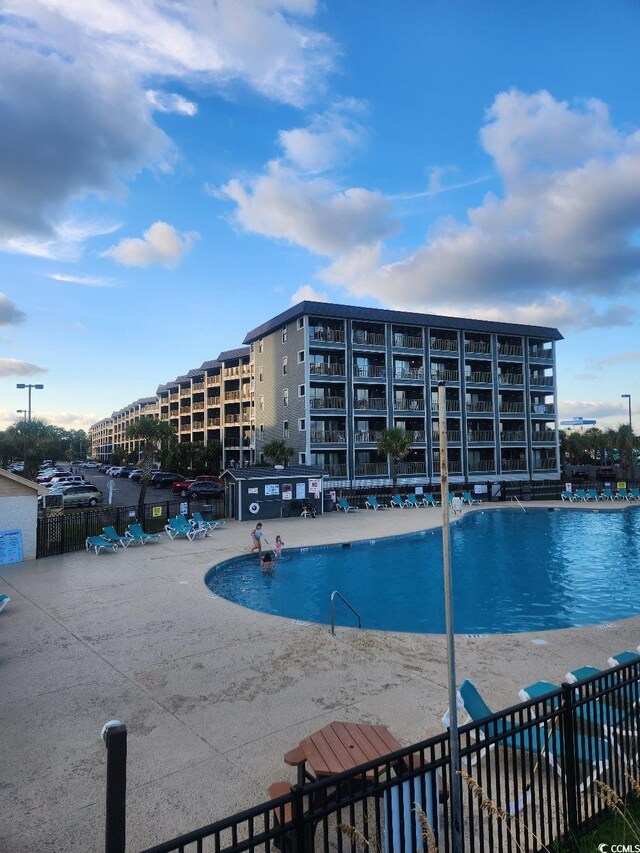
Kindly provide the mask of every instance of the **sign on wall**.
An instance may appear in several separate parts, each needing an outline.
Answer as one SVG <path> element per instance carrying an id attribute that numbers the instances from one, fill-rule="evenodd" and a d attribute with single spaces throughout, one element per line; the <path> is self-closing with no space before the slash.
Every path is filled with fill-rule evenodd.
<path id="1" fill-rule="evenodd" d="M 23 558 L 22 539 L 22 531 L 17 529 L 11 530 L 0 531 L 0 565 L 22 562 Z"/>
<path id="2" fill-rule="evenodd" d="M 288 501 L 292 500 L 292 484 L 282 484 L 282 501 Z"/>
<path id="3" fill-rule="evenodd" d="M 279 484 L 265 484 L 264 490 L 265 496 L 278 496 L 280 493 L 280 489 Z"/>

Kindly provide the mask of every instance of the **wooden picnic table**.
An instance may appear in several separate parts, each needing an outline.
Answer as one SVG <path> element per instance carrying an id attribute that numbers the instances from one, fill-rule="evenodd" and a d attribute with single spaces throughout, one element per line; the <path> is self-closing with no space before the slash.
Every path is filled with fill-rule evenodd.
<path id="1" fill-rule="evenodd" d="M 335 721 L 302 740 L 296 748 L 286 753 L 284 759 L 286 764 L 298 767 L 298 784 L 304 784 L 305 780 L 309 780 L 336 775 L 378 758 L 384 758 L 390 753 L 401 750 L 402 746 L 385 726 Z M 374 774 L 371 770 L 366 776 L 372 779 Z"/>

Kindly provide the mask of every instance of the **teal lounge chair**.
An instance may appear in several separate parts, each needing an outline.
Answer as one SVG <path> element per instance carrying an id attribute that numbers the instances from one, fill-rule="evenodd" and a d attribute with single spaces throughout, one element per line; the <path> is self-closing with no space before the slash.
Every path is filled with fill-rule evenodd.
<path id="1" fill-rule="evenodd" d="M 562 502 L 563 501 L 567 501 L 571 502 L 575 499 L 573 494 L 571 491 L 565 490 L 561 495 Z"/>
<path id="2" fill-rule="evenodd" d="M 96 555 L 103 550 L 117 551 L 117 543 L 109 541 L 105 536 L 88 536 L 85 541 L 85 547 L 88 552 L 93 547 Z"/>
<path id="3" fill-rule="evenodd" d="M 579 488 L 581 489 L 576 489 L 575 495 L 574 499 L 578 501 L 586 501 L 589 499 L 585 491 L 586 490 Z"/>
<path id="4" fill-rule="evenodd" d="M 354 511 L 358 511 L 358 507 L 353 506 L 349 504 L 346 498 L 340 497 L 337 501 L 337 510 L 340 511 L 340 510 L 346 513 Z"/>
<path id="5" fill-rule="evenodd" d="M 415 494 L 408 494 L 405 503 L 405 507 L 414 507 L 416 508 L 425 506 L 423 499 L 419 500 Z"/>
<path id="6" fill-rule="evenodd" d="M 199 527 L 203 527 L 209 530 L 219 529 L 225 525 L 225 521 L 223 519 L 211 520 L 205 520 L 200 512 L 196 512 L 194 511 L 189 522 Z"/>
<path id="7" fill-rule="evenodd" d="M 396 494 L 391 497 L 390 504 L 391 507 L 400 508 L 405 508 L 405 504 L 400 495 Z"/>
<path id="8" fill-rule="evenodd" d="M 160 534 L 156 533 L 150 534 L 143 531 L 142 526 L 138 523 L 133 523 L 128 525 L 125 535 L 131 539 L 134 543 L 136 542 L 143 545 L 148 541 L 155 542 L 160 542 Z"/>
<path id="9" fill-rule="evenodd" d="M 8 595 L 4 594 L 0 594 L 0 612 L 2 612 L 9 603 L 11 599 Z"/>
<path id="10" fill-rule="evenodd" d="M 630 499 L 636 500 L 640 500 L 640 489 L 636 487 L 630 489 L 629 494 Z"/>
<path id="11" fill-rule="evenodd" d="M 545 754 L 548 761 L 561 776 L 563 759 L 562 738 L 560 729 L 545 732 L 542 727 L 536 727 L 517 731 L 499 741 L 500 745 L 521 751 L 531 752 L 537 757 Z M 609 765 L 609 743 L 605 740 L 592 737 L 582 732 L 576 732 L 576 754 L 579 763 L 588 763 L 595 767 L 594 774 L 580 787 L 581 791 L 597 778 L 598 773 Z M 466 712 L 474 723 L 478 723 L 487 718 L 493 716 L 493 712 L 485 703 L 474 684 L 467 679 L 462 683 L 459 690 Z M 508 720 L 491 720 L 480 728 L 481 737 L 493 740 L 517 727 Z"/>
<path id="12" fill-rule="evenodd" d="M 626 488 L 622 487 L 623 488 L 619 488 L 617 494 L 617 498 L 623 500 L 629 500 L 630 496 Z"/>
<path id="13" fill-rule="evenodd" d="M 613 493 L 612 489 L 609 487 L 604 487 L 599 497 L 604 500 L 618 500 L 620 496 L 616 493 Z"/>
<path id="14" fill-rule="evenodd" d="M 624 651 L 610 657 L 607 662 L 610 667 L 615 667 L 635 663 L 640 661 L 640 654 L 636 651 Z"/>
<path id="15" fill-rule="evenodd" d="M 184 516 L 180 515 L 169 519 L 164 529 L 171 540 L 183 536 L 192 542 L 198 536 L 204 536 L 207 530 L 196 528 L 189 523 Z"/>
<path id="16" fill-rule="evenodd" d="M 387 506 L 378 502 L 377 497 L 372 495 L 367 497 L 367 500 L 365 506 L 366 509 L 381 510 L 386 510 Z"/>
<path id="17" fill-rule="evenodd" d="M 480 500 L 472 497 L 469 491 L 463 491 L 461 496 L 463 503 L 466 503 L 470 505 L 475 504 L 480 504 L 483 502 Z"/>
<path id="18" fill-rule="evenodd" d="M 132 541 L 131 537 L 119 535 L 113 526 L 103 527 L 103 534 L 106 539 L 116 545 L 121 545 L 121 547 L 126 548 Z"/>
<path id="19" fill-rule="evenodd" d="M 600 496 L 595 488 L 589 488 L 586 494 L 586 499 L 588 500 L 592 500 L 597 501 L 599 500 L 601 496 Z"/>
<path id="20" fill-rule="evenodd" d="M 433 506 L 435 507 L 440 506 L 440 501 L 436 500 L 431 493 L 424 494 L 423 503 L 424 506 Z"/>

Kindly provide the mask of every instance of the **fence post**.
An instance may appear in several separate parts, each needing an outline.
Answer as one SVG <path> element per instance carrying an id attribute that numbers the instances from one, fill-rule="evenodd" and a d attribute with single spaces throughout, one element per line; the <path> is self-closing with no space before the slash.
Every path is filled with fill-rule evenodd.
<path id="1" fill-rule="evenodd" d="M 301 785 L 297 784 L 292 786 L 292 792 L 294 796 L 292 803 L 295 843 L 294 850 L 298 853 L 306 853 L 307 847 L 305 844 L 305 827 L 304 804 L 304 793 Z"/>
<path id="2" fill-rule="evenodd" d="M 106 819 L 105 824 L 105 853 L 125 853 L 126 823 L 126 778 L 127 732 L 126 725 L 118 720 L 111 720 L 102 728 L 101 737 L 107 749 Z"/>
<path id="3" fill-rule="evenodd" d="M 577 791 L 579 782 L 577 771 L 574 710 L 574 696 L 575 686 L 562 682 L 562 707 L 561 722 L 562 726 L 564 785 L 565 783 L 567 832 L 569 838 L 575 838 L 578 826 L 578 804 Z"/>

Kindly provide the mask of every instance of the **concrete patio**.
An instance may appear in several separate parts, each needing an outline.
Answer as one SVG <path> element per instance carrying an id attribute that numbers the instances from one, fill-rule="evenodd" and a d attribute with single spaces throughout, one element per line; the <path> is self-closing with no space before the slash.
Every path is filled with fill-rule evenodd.
<path id="1" fill-rule="evenodd" d="M 13 599 L 0 618 L 0 745 L 2 749 L 2 797 L 0 801 L 0 847 L 4 852 L 51 851 L 86 853 L 104 850 L 105 750 L 99 735 L 104 722 L 117 717 L 128 726 L 127 850 L 139 850 L 265 800 L 267 787 L 272 781 L 296 776 L 282 756 L 306 735 L 335 719 L 385 724 L 402 743 L 409 744 L 439 731 L 447 702 L 445 637 L 338 628 L 334 637 L 325 626 L 258 614 L 211 595 L 202 580 L 209 566 L 249 550 L 251 523 L 231 523 L 201 541 L 169 540 L 98 555 L 82 552 L 0 568 L 0 590 Z M 587 663 L 604 667 L 608 655 L 640 643 L 640 617 L 611 624 L 535 634 L 460 636 L 456 640 L 458 679 L 471 676 L 496 709 L 516 703 L 518 688 L 536 679 L 560 680 L 569 669 Z M 439 526 L 441 519 L 438 509 L 352 513 L 263 523 L 268 540 L 280 532 L 288 547 L 364 539 Z"/>

